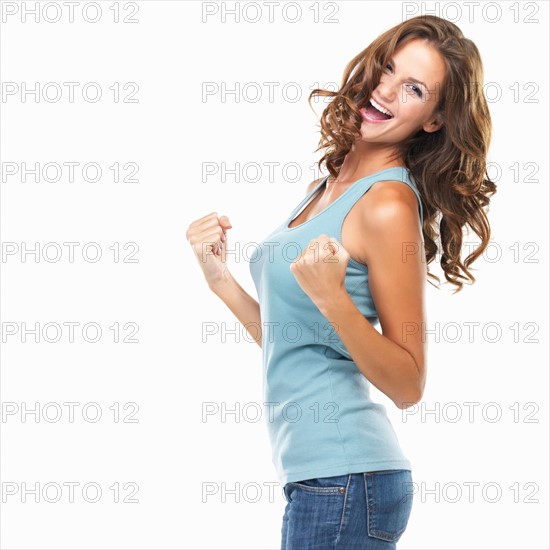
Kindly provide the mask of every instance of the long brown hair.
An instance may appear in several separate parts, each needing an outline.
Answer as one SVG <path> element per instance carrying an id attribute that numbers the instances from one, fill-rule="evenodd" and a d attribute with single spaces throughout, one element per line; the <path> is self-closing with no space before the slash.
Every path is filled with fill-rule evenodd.
<path id="1" fill-rule="evenodd" d="M 334 97 L 321 114 L 321 138 L 316 150 L 325 149 L 324 156 L 317 162 L 319 170 L 324 162 L 332 177 L 336 178 L 347 154 L 360 134 L 362 119 L 359 109 L 366 105 L 379 82 L 383 70 L 394 52 L 410 40 L 421 38 L 437 49 L 444 59 L 446 67 L 446 76 L 434 114 L 439 112 L 443 119 L 443 126 L 430 134 L 422 129 L 396 146 L 396 157 L 403 162 L 417 185 L 423 208 L 423 234 L 428 276 L 440 282 L 438 277 L 429 272 L 428 266 L 434 259 L 438 250 L 435 238 L 440 237 L 442 251 L 440 264 L 448 282 L 457 286 L 455 293 L 462 289 L 463 284 L 459 279 L 476 281 L 468 268 L 487 248 L 492 233 L 484 208 L 496 190 L 496 185 L 487 175 L 486 159 L 491 137 L 491 118 L 483 91 L 483 68 L 480 54 L 474 42 L 465 37 L 456 25 L 440 17 L 425 15 L 409 19 L 387 30 L 349 62 L 344 72 L 340 89 L 336 92 L 317 88 L 310 93 L 308 100 L 311 108 L 311 101 L 314 96 Z M 462 262 L 461 253 L 464 225 L 468 225 L 480 238 L 480 244 Z"/>

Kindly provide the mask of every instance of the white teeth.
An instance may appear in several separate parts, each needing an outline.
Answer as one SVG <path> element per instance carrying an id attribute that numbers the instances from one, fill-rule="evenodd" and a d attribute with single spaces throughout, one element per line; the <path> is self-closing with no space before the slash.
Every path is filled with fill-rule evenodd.
<path id="1" fill-rule="evenodd" d="M 371 98 L 370 101 L 371 104 L 378 110 L 383 113 L 393 117 L 392 113 L 377 103 L 376 103 L 374 99 Z"/>

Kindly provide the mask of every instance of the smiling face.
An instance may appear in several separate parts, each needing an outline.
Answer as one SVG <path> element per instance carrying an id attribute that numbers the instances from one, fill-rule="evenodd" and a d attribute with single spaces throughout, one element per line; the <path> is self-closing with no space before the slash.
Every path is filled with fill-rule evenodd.
<path id="1" fill-rule="evenodd" d="M 423 39 L 413 39 L 397 50 L 385 67 L 379 83 L 372 93 L 372 97 L 377 107 L 390 112 L 393 116 L 387 120 L 370 102 L 366 107 L 361 109 L 363 120 L 361 127 L 362 142 L 385 144 L 399 143 L 422 129 L 429 133 L 438 130 L 443 124 L 441 117 L 434 112 L 443 88 L 445 76 L 445 65 L 443 57 L 436 49 Z"/>

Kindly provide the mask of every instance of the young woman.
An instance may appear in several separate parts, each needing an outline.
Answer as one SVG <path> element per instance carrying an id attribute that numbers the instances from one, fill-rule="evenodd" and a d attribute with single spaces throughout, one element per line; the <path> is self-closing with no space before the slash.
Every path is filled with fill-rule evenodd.
<path id="1" fill-rule="evenodd" d="M 462 280 L 476 281 L 467 268 L 489 244 L 490 228 L 484 208 L 497 187 L 486 174 L 486 160 L 491 134 L 491 119 L 482 90 L 483 74 L 479 50 L 452 22 L 433 16 L 419 16 L 397 25 L 379 36 L 347 65 L 339 91 L 314 90 L 310 95 L 333 97 L 322 114 L 320 148 L 330 175 L 311 183 L 303 200 L 280 225 L 257 246 L 249 264 L 260 302 L 246 293 L 229 272 L 225 259 L 229 219 L 214 212 L 192 222 L 186 233 L 211 289 L 223 300 L 262 348 L 264 371 L 264 401 L 275 466 L 287 499 L 282 528 L 282 549 L 393 549 L 407 527 L 413 501 L 412 466 L 401 450 L 384 406 L 370 400 L 371 383 L 402 409 L 421 401 L 426 381 L 424 287 L 426 276 L 438 279 L 427 270 L 439 249 L 434 239 L 438 236 L 441 248 L 440 264 L 448 282 L 462 290 Z M 461 258 L 462 230 L 467 225 L 481 238 L 480 246 L 462 262 Z M 382 333 L 373 327 L 379 321 Z"/>

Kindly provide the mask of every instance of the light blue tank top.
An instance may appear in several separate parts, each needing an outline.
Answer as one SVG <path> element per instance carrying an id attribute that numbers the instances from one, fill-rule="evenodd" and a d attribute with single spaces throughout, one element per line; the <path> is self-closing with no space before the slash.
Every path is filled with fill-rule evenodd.
<path id="1" fill-rule="evenodd" d="M 249 258 L 251 274 L 258 293 L 262 328 L 262 342 L 264 418 L 267 424 L 272 450 L 272 458 L 280 483 L 378 470 L 411 469 L 411 464 L 402 451 L 384 406 L 371 400 L 369 382 L 356 366 L 341 339 L 309 297 L 300 287 L 290 269 L 290 265 L 313 238 L 323 234 L 336 238 L 341 243 L 342 222 L 355 203 L 375 182 L 387 180 L 401 181 L 410 186 L 418 198 L 420 220 L 423 220 L 422 206 L 416 185 L 405 167 L 392 167 L 359 179 L 325 209 L 301 225 L 289 228 L 289 224 L 326 183 L 328 175 L 296 206 L 288 218 L 255 247 Z M 379 321 L 369 288 L 367 266 L 350 258 L 346 271 L 345 286 L 356 306 L 372 325 Z"/>

